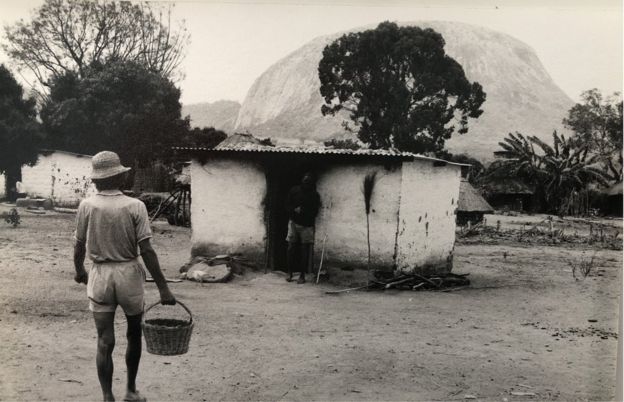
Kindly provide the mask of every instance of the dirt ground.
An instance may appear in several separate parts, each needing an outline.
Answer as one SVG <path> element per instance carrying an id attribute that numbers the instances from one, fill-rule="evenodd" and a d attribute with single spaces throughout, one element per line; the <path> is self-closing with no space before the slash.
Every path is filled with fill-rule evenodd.
<path id="1" fill-rule="evenodd" d="M 139 388 L 151 400 L 464 400 L 610 400 L 615 397 L 618 306 L 621 289 L 622 251 L 593 249 L 584 245 L 539 246 L 526 244 L 457 244 L 454 273 L 470 273 L 471 288 L 452 292 L 353 292 L 335 296 L 324 293 L 335 286 L 287 283 L 279 273 L 250 273 L 223 284 L 171 283 L 175 295 L 190 307 L 196 324 L 188 355 L 164 358 L 144 352 L 138 380 Z M 87 306 L 85 286 L 73 282 L 71 238 L 74 215 L 66 214 L 35 215 L 24 212 L 21 225 L 14 229 L 0 220 L 0 400 L 97 400 L 101 397 L 95 369 L 95 330 Z M 175 276 L 179 267 L 189 259 L 190 231 L 158 222 L 154 227 L 156 248 L 167 276 Z M 115 386 L 116 396 L 123 397 L 124 378 L 125 318 L 118 311 Z M 571 264 L 595 255 L 595 266 L 588 277 L 577 280 L 572 276 Z M 183 317 L 181 308 L 158 306 L 160 313 Z M 147 283 L 147 302 L 158 300 L 154 283 Z M 519 221 L 517 216 L 505 220 Z"/>

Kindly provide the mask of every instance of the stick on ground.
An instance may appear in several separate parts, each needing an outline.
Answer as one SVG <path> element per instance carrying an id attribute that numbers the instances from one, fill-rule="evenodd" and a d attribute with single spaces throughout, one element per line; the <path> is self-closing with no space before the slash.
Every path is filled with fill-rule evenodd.
<path id="1" fill-rule="evenodd" d="M 333 291 L 327 291 L 324 293 L 329 294 L 337 294 L 351 291 L 355 290 L 359 290 L 364 289 L 369 287 L 369 285 L 367 285 L 363 286 L 345 289 Z"/>

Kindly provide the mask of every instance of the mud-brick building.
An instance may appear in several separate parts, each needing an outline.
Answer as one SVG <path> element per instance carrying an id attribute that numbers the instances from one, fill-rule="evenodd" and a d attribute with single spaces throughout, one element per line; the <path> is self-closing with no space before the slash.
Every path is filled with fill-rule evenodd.
<path id="1" fill-rule="evenodd" d="M 191 210 L 193 255 L 213 255 L 225 253 L 241 253 L 269 269 L 285 269 L 287 221 L 285 202 L 289 189 L 298 183 L 305 172 L 311 171 L 317 176 L 317 190 L 321 197 L 322 206 L 316 221 L 315 262 L 317 267 L 325 237 L 324 265 L 329 268 L 352 269 L 365 267 L 367 260 L 366 216 L 362 189 L 364 176 L 377 171 L 377 178 L 371 201 L 370 234 L 372 261 L 376 268 L 428 271 L 449 271 L 452 267 L 455 233 L 455 211 L 458 201 L 461 165 L 414 154 L 380 150 L 355 150 L 316 148 L 281 148 L 243 141 L 228 141 L 213 149 L 200 148 L 176 148 L 191 159 L 191 184 L 193 199 Z"/>
<path id="2" fill-rule="evenodd" d="M 82 199 L 92 194 L 96 190 L 90 180 L 91 166 L 91 156 L 56 150 L 40 150 L 36 165 L 32 166 L 24 165 L 21 170 L 21 179 L 27 195 L 32 198 L 50 198 L 56 206 L 65 207 L 76 207 Z"/>

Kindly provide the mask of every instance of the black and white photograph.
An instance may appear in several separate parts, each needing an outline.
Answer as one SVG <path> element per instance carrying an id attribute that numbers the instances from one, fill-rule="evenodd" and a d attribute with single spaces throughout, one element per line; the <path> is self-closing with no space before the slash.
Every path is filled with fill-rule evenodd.
<path id="1" fill-rule="evenodd" d="M 0 370 L 0 401 L 622 401 L 623 147 L 623 3 L 618 0 L 159 0 L 3 0 L 0 4 Z"/>

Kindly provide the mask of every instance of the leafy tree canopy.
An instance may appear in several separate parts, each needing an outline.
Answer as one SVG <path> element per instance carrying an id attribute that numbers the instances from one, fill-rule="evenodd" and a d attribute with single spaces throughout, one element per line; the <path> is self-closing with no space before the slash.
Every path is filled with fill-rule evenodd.
<path id="1" fill-rule="evenodd" d="M 347 138 L 348 139 L 342 139 L 334 138 L 323 142 L 326 147 L 331 147 L 339 149 L 344 149 L 357 150 L 362 148 L 362 145 L 359 141 Z"/>
<path id="2" fill-rule="evenodd" d="M 53 79 L 49 98 L 43 105 L 40 115 L 48 136 L 48 147 L 82 153 L 93 154 L 105 149 L 117 152 L 125 163 L 145 163 L 154 159 L 169 155 L 171 146 L 179 145 L 189 126 L 189 120 L 180 118 L 180 91 L 171 81 L 159 74 L 148 70 L 144 66 L 134 62 L 120 61 L 111 61 L 105 64 L 95 64 L 84 71 L 82 77 L 72 71 Z"/>
<path id="3" fill-rule="evenodd" d="M 594 183 L 606 184 L 607 177 L 603 171 L 595 165 L 600 159 L 599 155 L 589 153 L 589 145 L 572 141 L 554 132 L 552 145 L 546 143 L 534 136 L 525 137 L 520 133 L 511 134 L 498 144 L 503 149 L 494 153 L 501 159 L 491 163 L 487 174 L 489 179 L 504 179 L 515 178 L 520 180 L 536 191 L 536 196 L 546 211 L 562 215 L 570 210 L 574 194 L 587 188 L 589 184 Z"/>
<path id="4" fill-rule="evenodd" d="M 468 132 L 468 118 L 478 118 L 482 112 L 480 108 L 486 97 L 479 82 L 470 83 L 466 78 L 462 66 L 444 52 L 445 42 L 441 35 L 433 30 L 410 26 L 400 27 L 390 22 L 383 22 L 375 29 L 344 35 L 326 47 L 318 68 L 321 85 L 320 90 L 325 102 L 321 110 L 324 115 L 333 115 L 342 110 L 347 111 L 354 126 L 344 125 L 348 130 L 357 131 L 359 139 L 373 148 L 395 148 L 403 151 L 420 152 L 436 152 L 442 150 L 445 142 L 455 132 L 456 126 L 451 121 L 459 122 L 458 132 L 462 134 Z"/>
<path id="5" fill-rule="evenodd" d="M 152 6 L 147 2 L 136 3 L 125 1 L 86 0 L 45 0 L 44 4 L 34 10 L 30 21 L 21 21 L 5 27 L 6 42 L 2 45 L 3 50 L 10 56 L 20 69 L 24 69 L 30 72 L 43 87 L 50 86 L 50 80 L 75 72 L 78 77 L 84 77 L 89 67 L 95 63 L 103 63 L 110 59 L 136 62 L 151 71 L 160 73 L 167 78 L 174 78 L 183 57 L 184 49 L 189 40 L 189 36 L 183 24 L 173 28 L 171 22 L 171 7 L 164 9 Z"/>
<path id="6" fill-rule="evenodd" d="M 184 145 L 189 146 L 213 148 L 221 142 L 227 137 L 227 134 L 221 130 L 218 130 L 212 127 L 202 127 L 204 128 L 194 127 L 185 134 L 181 141 Z"/>
<path id="7" fill-rule="evenodd" d="M 465 154 L 457 154 L 455 155 L 450 155 L 444 158 L 450 161 L 470 165 L 469 167 L 462 168 L 462 176 L 466 178 L 471 184 L 475 186 L 479 186 L 482 182 L 485 171 L 485 167 L 482 162 L 475 158 L 469 155 Z"/>
<path id="8" fill-rule="evenodd" d="M 42 133 L 36 119 L 35 102 L 33 98 L 25 99 L 23 90 L 9 70 L 4 65 L 0 65 L 0 173 L 7 173 L 13 179 L 23 164 L 34 164 L 37 160 L 38 150 L 42 140 Z"/>
<path id="9" fill-rule="evenodd" d="M 604 98 L 598 89 L 592 89 L 581 93 L 582 102 L 575 105 L 569 110 L 568 115 L 563 121 L 564 125 L 572 130 L 575 134 L 572 139 L 579 143 L 586 144 L 590 151 L 601 156 L 601 161 L 605 170 L 612 180 L 622 181 L 623 119 L 623 102 L 619 93 L 615 93 L 611 96 Z"/>

